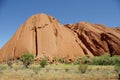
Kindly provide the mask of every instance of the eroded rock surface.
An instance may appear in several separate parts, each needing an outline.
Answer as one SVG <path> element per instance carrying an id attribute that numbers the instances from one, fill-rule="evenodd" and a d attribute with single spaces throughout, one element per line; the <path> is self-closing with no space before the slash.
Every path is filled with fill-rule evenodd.
<path id="1" fill-rule="evenodd" d="M 54 18 L 50 16 L 48 16 L 44 14 L 36 14 L 38 15 L 34 15 L 27 19 L 27 20 L 24 24 L 20 26 L 16 32 L 12 37 L 2 48 L 0 52 L 0 61 L 5 60 L 3 59 L 17 58 L 21 56 L 22 54 L 26 52 L 34 54 L 36 57 L 40 57 L 43 53 L 48 56 L 51 57 L 57 56 L 61 57 L 74 58 L 76 56 L 83 56 L 84 54 L 83 50 L 82 49 L 75 40 L 77 39 L 75 37 L 71 30 L 67 28 L 62 25 Z"/>
<path id="2" fill-rule="evenodd" d="M 76 24 L 72 24 L 62 25 L 54 18 L 45 14 L 36 14 L 38 15 L 34 15 L 27 19 L 25 23 L 21 25 L 15 33 L 11 38 L 0 50 L 0 61 L 12 59 L 17 58 L 19 58 L 22 54 L 27 52 L 33 54 L 38 58 L 42 56 L 43 56 L 43 54 L 51 58 L 56 56 L 58 57 L 74 59 L 76 57 L 87 55 L 92 56 L 98 56 L 103 54 L 106 53 L 106 52 L 111 54 L 112 55 L 116 54 L 120 54 L 120 28 L 109 28 L 99 24 L 92 24 L 85 22 L 81 22 Z"/>
<path id="3" fill-rule="evenodd" d="M 70 24 L 64 25 L 76 33 L 79 39 L 85 46 L 94 56 L 98 56 L 103 54 L 106 53 L 110 53 L 112 55 L 116 54 L 120 54 L 120 28 L 109 28 L 105 26 L 98 24 L 92 24 L 85 22 L 79 22 L 81 23 L 74 24 Z M 84 50 L 84 54 L 85 52 L 87 50 Z"/>

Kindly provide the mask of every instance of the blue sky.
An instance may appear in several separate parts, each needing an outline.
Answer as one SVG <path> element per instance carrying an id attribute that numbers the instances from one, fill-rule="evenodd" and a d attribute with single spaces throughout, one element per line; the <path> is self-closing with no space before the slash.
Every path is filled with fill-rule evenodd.
<path id="1" fill-rule="evenodd" d="M 45 13 L 49 15 L 53 16 L 62 24 L 72 23 L 76 23 L 82 21 L 86 21 L 92 23 L 97 23 L 102 24 L 107 26 L 112 27 L 120 26 L 120 0 L 0 0 L 0 48 L 8 41 L 18 28 L 20 25 L 24 23 L 27 18 L 34 14 L 43 13 Z"/>

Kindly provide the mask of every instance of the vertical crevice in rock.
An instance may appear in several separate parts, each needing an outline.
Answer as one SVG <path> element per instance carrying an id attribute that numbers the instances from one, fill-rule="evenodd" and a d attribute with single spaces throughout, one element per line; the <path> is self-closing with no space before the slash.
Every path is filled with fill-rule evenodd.
<path id="1" fill-rule="evenodd" d="M 106 52 L 106 51 L 102 45 L 101 46 L 102 43 L 96 39 L 93 39 L 91 40 L 93 44 L 94 44 L 96 49 L 97 49 L 101 48 L 102 50 Z"/>
<path id="2" fill-rule="evenodd" d="M 112 46 L 109 42 L 108 40 L 110 40 L 108 36 L 106 34 L 102 33 L 101 36 L 101 40 L 106 42 L 109 50 L 110 55 L 112 56 L 114 51 L 113 47 Z"/>
<path id="3" fill-rule="evenodd" d="M 81 47 L 85 55 L 89 55 L 88 54 L 87 50 L 83 47 L 79 41 L 79 37 L 78 39 L 79 34 L 75 31 L 73 29 L 73 33 L 75 37 L 76 35 L 75 39 L 76 43 L 80 46 L 78 47 Z"/>
<path id="4" fill-rule="evenodd" d="M 78 35 L 79 38 L 86 47 L 91 53 L 93 53 L 93 55 L 97 56 L 94 54 L 95 53 L 91 47 L 89 43 L 87 43 L 86 38 L 83 38 L 85 37 L 81 34 L 82 35 Z"/>
<path id="5" fill-rule="evenodd" d="M 88 51 L 83 46 L 81 46 L 81 43 L 80 44 L 78 40 L 81 40 L 82 43 L 85 45 L 86 48 L 88 47 L 83 43 L 83 41 L 80 39 L 80 36 L 79 33 L 76 31 L 77 30 L 71 29 L 73 32 L 75 32 L 73 33 L 75 36 L 77 35 L 76 39 L 75 40 L 77 44 L 81 47 L 85 55 L 88 55 Z M 81 33 L 81 35 L 84 28 L 82 28 Z M 69 26 L 68 27 L 70 29 Z M 74 34 L 74 33 L 76 33 Z M 76 35 L 75 34 L 76 34 Z M 78 39 L 77 39 L 78 38 Z M 89 49 L 88 49 L 89 50 Z M 91 51 L 90 52 L 91 52 Z"/>
<path id="6" fill-rule="evenodd" d="M 80 44 L 77 39 L 75 40 L 77 43 L 82 49 L 85 55 L 89 55 L 88 54 L 85 48 L 83 48 Z"/>
<path id="7" fill-rule="evenodd" d="M 114 51 L 111 44 L 109 44 L 109 43 L 106 39 L 106 42 L 108 46 L 111 57 L 112 56 Z"/>
<path id="8" fill-rule="evenodd" d="M 37 35 L 37 29 L 35 27 L 35 39 L 36 51 L 36 57 L 38 54 L 38 46 Z"/>
<path id="9" fill-rule="evenodd" d="M 35 34 L 35 45 L 36 49 L 35 47 L 36 51 L 36 55 L 35 53 L 36 57 L 38 54 L 38 43 L 37 38 L 38 40 L 37 35 L 37 30 L 35 25 L 34 28 L 31 30 L 34 30 Z"/>

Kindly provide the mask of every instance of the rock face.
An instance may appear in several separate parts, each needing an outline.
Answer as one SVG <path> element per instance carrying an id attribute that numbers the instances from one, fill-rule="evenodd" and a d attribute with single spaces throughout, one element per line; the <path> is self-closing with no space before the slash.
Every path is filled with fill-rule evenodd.
<path id="1" fill-rule="evenodd" d="M 50 16 L 48 16 L 44 14 L 36 14 L 38 15 L 34 15 L 27 19 L 27 21 L 22 25 L 21 25 L 9 41 L 1 48 L 0 53 L 0 61 L 7 60 L 11 59 L 18 58 L 24 53 L 26 52 L 30 53 L 39 58 L 40 57 L 44 54 L 43 53 L 49 57 L 56 57 L 54 56 L 65 58 L 72 58 L 80 56 L 88 55 L 91 56 L 95 56 L 104 54 L 106 52 L 110 53 L 112 55 L 116 54 L 120 54 L 120 28 L 113 28 L 115 29 L 105 27 L 105 26 L 97 24 L 90 24 L 85 22 L 81 22 L 76 24 L 72 24 L 62 25 L 54 18 Z"/>
<path id="2" fill-rule="evenodd" d="M 72 58 L 76 56 L 83 56 L 84 54 L 83 50 L 82 49 L 75 40 L 76 40 L 76 38 L 70 29 L 67 28 L 60 24 L 59 23 L 56 19 L 50 16 L 48 16 L 44 14 L 36 14 L 38 15 L 34 15 L 29 18 L 28 19 L 24 24 L 19 27 L 19 28 L 9 41 L 3 46 L 0 52 L 0 61 L 4 60 L 5 59 L 17 58 L 21 56 L 22 54 L 26 52 L 34 54 L 34 56 L 39 57 L 44 53 L 45 55 L 50 56 L 55 56 Z"/>
<path id="3" fill-rule="evenodd" d="M 85 22 L 79 22 L 81 23 L 74 24 L 70 24 L 64 25 L 76 33 L 79 39 L 84 45 L 94 56 L 97 56 L 101 55 L 105 53 L 110 53 L 111 56 L 117 54 L 115 55 L 120 55 L 120 28 L 108 28 L 105 26 L 98 24 L 92 24 Z M 86 49 L 82 48 L 84 51 L 84 53 L 88 53 L 85 51 L 87 51 Z"/>

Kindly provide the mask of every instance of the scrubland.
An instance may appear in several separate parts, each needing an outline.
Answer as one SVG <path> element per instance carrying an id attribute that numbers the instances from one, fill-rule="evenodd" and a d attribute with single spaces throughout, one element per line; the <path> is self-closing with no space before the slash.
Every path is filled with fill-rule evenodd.
<path id="1" fill-rule="evenodd" d="M 116 68 L 116 64 L 110 64 L 106 63 L 106 65 L 104 60 L 108 59 L 104 56 L 104 58 L 103 60 L 103 56 L 102 59 L 97 59 L 92 60 L 88 58 L 80 59 L 81 60 L 77 59 L 72 63 L 67 63 L 67 62 L 55 64 L 50 64 L 48 63 L 44 66 L 46 67 L 41 67 L 42 64 L 34 62 L 33 62 L 26 68 L 23 63 L 22 61 L 18 60 L 14 61 L 10 66 L 8 63 L 4 62 L 0 64 L 0 80 L 120 80 L 118 79 L 119 77 L 120 68 L 119 64 Z M 118 61 L 117 63 L 119 63 L 119 59 Z M 95 63 L 95 62 L 99 62 L 97 63 Z M 118 59 L 120 58 L 116 58 Z M 93 65 L 93 61 L 94 63 Z M 115 63 L 117 62 L 113 62 Z"/>

